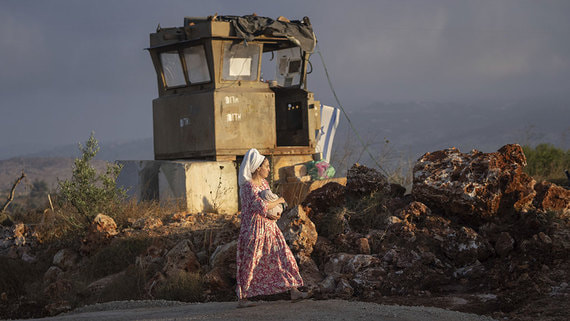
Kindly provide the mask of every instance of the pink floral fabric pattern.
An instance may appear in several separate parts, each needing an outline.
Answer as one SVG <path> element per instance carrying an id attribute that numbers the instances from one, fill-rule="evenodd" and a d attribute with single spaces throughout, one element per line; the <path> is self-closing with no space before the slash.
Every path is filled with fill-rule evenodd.
<path id="1" fill-rule="evenodd" d="M 299 287 L 303 285 L 303 281 L 300 275 L 296 261 L 275 221 L 266 217 L 267 211 L 266 203 L 258 194 L 269 187 L 268 183 L 264 180 L 262 186 L 255 186 L 250 181 L 242 185 L 240 191 L 240 197 L 242 202 L 241 225 L 237 249 L 237 282 L 236 291 L 239 299 L 261 295 L 266 295 L 283 292 L 293 287 Z"/>

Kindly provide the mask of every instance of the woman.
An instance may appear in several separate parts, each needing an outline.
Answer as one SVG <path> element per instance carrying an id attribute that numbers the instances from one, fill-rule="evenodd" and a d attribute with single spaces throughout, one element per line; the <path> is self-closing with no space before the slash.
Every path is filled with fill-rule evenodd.
<path id="1" fill-rule="evenodd" d="M 241 225 L 237 249 L 237 283 L 236 290 L 239 302 L 238 307 L 247 307 L 252 305 L 246 298 L 261 295 L 267 295 L 291 290 L 291 300 L 295 301 L 306 296 L 296 289 L 303 284 L 296 262 L 275 220 L 268 217 L 268 211 L 286 201 L 281 197 L 274 201 L 266 201 L 261 198 L 259 193 L 270 188 L 266 180 L 270 172 L 269 161 L 255 149 L 250 149 L 245 155 L 240 168 L 239 178 L 241 206 Z"/>

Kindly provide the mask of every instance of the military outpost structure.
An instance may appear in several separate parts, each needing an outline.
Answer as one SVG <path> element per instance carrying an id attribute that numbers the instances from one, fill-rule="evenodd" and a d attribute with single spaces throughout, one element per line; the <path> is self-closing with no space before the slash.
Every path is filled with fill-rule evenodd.
<path id="1" fill-rule="evenodd" d="M 159 97 L 153 100 L 153 132 L 155 161 L 122 161 L 124 168 L 119 180 L 123 185 L 131 187 L 131 194 L 138 199 L 158 199 L 162 201 L 179 201 L 189 211 L 214 211 L 231 213 L 238 210 L 238 190 L 237 175 L 243 154 L 252 147 L 270 158 L 274 182 L 283 178 L 283 168 L 318 158 L 317 146 L 321 137 L 321 104 L 307 88 L 307 70 L 313 71 L 308 58 L 316 46 L 316 38 L 307 16 L 300 21 L 290 21 L 282 17 L 273 19 L 253 15 L 244 17 L 232 16 L 185 17 L 183 27 L 159 28 L 151 34 L 149 52 L 156 72 Z"/>

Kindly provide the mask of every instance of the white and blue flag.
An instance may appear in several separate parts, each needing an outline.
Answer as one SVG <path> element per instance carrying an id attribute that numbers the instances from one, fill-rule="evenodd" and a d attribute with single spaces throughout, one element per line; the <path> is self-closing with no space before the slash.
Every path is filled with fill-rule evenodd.
<path id="1" fill-rule="evenodd" d="M 317 134 L 317 142 L 316 151 L 322 153 L 322 159 L 323 159 L 330 163 L 330 157 L 335 133 L 338 126 L 339 121 L 340 117 L 340 109 L 331 106 L 321 105 L 321 127 Z"/>

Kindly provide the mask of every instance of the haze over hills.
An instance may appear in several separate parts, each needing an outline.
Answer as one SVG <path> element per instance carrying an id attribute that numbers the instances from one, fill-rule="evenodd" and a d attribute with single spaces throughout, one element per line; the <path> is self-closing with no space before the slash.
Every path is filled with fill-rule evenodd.
<path id="1" fill-rule="evenodd" d="M 403 160 L 413 162 L 424 153 L 455 146 L 465 153 L 474 148 L 484 152 L 493 152 L 505 144 L 514 143 L 534 145 L 543 142 L 552 143 L 559 148 L 570 149 L 570 103 L 563 99 L 537 99 L 517 102 L 457 103 L 418 102 L 398 103 L 383 102 L 372 104 L 366 108 L 347 112 L 353 124 L 366 143 L 370 144 L 369 149 L 387 168 Z M 74 158 L 80 155 L 76 144 L 53 147 L 39 146 L 1 146 L 0 151 L 0 159 L 9 159 L 10 161 L 0 161 L 0 172 L 3 172 L 0 188 L 5 188 L 10 185 L 11 177 L 16 178 L 21 169 L 17 168 L 19 163 L 22 167 L 39 166 L 35 169 L 36 177 L 41 178 L 41 173 L 45 174 L 44 180 L 51 183 L 55 182 L 55 176 L 71 170 L 54 170 L 54 163 L 43 160 L 33 161 L 31 159 L 60 158 Z M 340 175 L 356 161 L 368 165 L 374 165 L 350 129 L 346 118 L 342 115 L 335 139 L 332 162 L 337 168 Z M 97 159 L 109 161 L 122 160 L 149 160 L 154 158 L 152 138 L 148 137 L 134 141 L 114 142 L 101 142 Z M 73 162 L 61 160 L 60 165 L 69 168 Z"/>
<path id="2" fill-rule="evenodd" d="M 444 103 L 422 102 L 400 103 L 377 103 L 361 110 L 348 112 L 351 121 L 365 142 L 370 144 L 369 150 L 375 157 L 389 150 L 391 159 L 416 159 L 425 153 L 451 147 L 457 147 L 463 152 L 469 152 L 472 148 L 485 152 L 493 152 L 505 144 L 514 143 L 533 145 L 544 142 L 550 143 L 560 148 L 570 149 L 570 103 L 566 100 L 550 100 L 531 100 L 518 102 L 470 103 Z M 362 153 L 362 147 L 350 129 L 348 122 L 343 116 L 336 135 L 334 151 L 336 160 L 344 154 L 343 149 L 352 149 L 356 152 L 350 157 L 348 164 L 358 161 L 365 164 L 372 164 L 366 153 Z"/>

